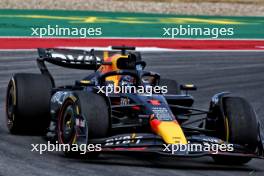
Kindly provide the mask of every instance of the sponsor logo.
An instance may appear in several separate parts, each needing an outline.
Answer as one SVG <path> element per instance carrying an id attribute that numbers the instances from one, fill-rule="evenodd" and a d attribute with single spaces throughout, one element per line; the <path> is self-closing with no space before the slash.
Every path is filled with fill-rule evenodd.
<path id="1" fill-rule="evenodd" d="M 52 58 L 59 58 L 63 61 L 62 62 L 66 63 L 77 64 L 92 64 L 90 63 L 94 62 L 94 56 L 80 55 L 74 56 L 69 54 L 65 55 L 60 53 L 51 53 Z M 102 60 L 100 59 L 102 58 L 96 57 L 96 60 L 97 64 L 100 64 Z"/>
<path id="2" fill-rule="evenodd" d="M 142 138 L 144 137 L 142 136 L 135 136 L 131 135 L 133 136 L 124 136 L 116 137 L 109 139 L 108 138 L 105 142 L 105 146 L 110 146 L 124 144 L 138 144 L 140 143 Z"/>

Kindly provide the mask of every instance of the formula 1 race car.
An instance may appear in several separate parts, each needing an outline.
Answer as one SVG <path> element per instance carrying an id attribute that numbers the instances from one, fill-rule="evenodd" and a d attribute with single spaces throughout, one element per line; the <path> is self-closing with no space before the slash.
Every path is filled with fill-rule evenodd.
<path id="1" fill-rule="evenodd" d="M 8 85 L 6 99 L 6 110 L 7 126 L 11 134 L 45 133 L 49 141 L 57 141 L 61 144 L 101 144 L 101 151 L 88 152 L 87 157 L 97 155 L 103 152 L 149 152 L 178 157 L 188 157 L 212 156 L 217 163 L 228 164 L 243 164 L 248 162 L 253 158 L 263 158 L 263 137 L 261 125 L 252 107 L 244 98 L 238 97 L 226 92 L 219 93 L 213 96 L 209 105 L 209 110 L 193 108 L 194 98 L 188 93 L 197 88 L 193 85 L 180 85 L 176 81 L 162 78 L 158 73 L 143 70 L 147 64 L 142 60 L 141 53 L 134 51 L 135 47 L 120 46 L 111 48 L 122 52 L 116 53 L 109 57 L 106 53 L 102 59 L 96 55 L 94 50 L 89 51 L 66 49 L 38 49 L 39 55 L 37 62 L 42 74 L 21 73 L 15 74 L 11 79 Z M 46 62 L 60 66 L 75 69 L 94 70 L 95 72 L 71 85 L 56 87 L 54 79 L 46 67 Z M 125 87 L 148 88 L 155 93 L 150 94 L 144 92 L 113 92 L 117 86 Z M 155 92 L 156 87 L 167 87 L 166 91 Z M 222 146 L 221 150 L 216 153 L 213 147 Z M 195 150 L 187 146 L 196 145 Z M 66 154 L 71 155 L 73 152 L 67 150 Z M 112 92 L 107 92 L 110 86 Z M 181 147 L 185 149 L 178 150 Z"/>

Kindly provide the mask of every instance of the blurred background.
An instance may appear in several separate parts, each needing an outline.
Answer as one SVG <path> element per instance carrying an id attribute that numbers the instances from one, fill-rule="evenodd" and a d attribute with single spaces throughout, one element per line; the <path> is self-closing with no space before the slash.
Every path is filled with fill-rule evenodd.
<path id="1" fill-rule="evenodd" d="M 0 9 L 56 9 L 79 10 L 109 11 L 132 12 L 161 13 L 170 14 L 197 15 L 210 15 L 233 16 L 264 16 L 264 0 L 139 0 L 141 1 L 135 0 L 71 0 L 73 1 L 67 0 L 6 0 L 0 0 Z"/>

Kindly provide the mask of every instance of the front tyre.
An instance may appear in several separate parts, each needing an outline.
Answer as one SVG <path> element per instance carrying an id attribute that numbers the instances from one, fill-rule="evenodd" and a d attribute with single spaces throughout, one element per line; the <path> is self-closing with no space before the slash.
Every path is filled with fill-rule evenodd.
<path id="1" fill-rule="evenodd" d="M 241 145 L 247 148 L 253 152 L 256 150 L 258 143 L 258 127 L 256 115 L 252 107 L 244 98 L 238 97 L 227 97 L 223 99 L 224 120 L 223 118 L 224 125 L 222 129 L 225 129 L 225 135 L 224 139 L 228 142 Z M 233 156 L 214 156 L 213 158 L 217 163 L 224 164 L 240 165 L 248 162 L 252 159 L 247 157 Z"/>
<path id="2" fill-rule="evenodd" d="M 85 145 L 89 145 L 88 140 L 94 138 L 102 138 L 107 136 L 109 131 L 109 127 L 110 123 L 109 118 L 108 106 L 105 99 L 101 96 L 97 94 L 91 92 L 79 91 L 74 91 L 64 102 L 61 108 L 58 119 L 58 136 L 60 144 L 66 144 L 72 147 L 75 146 Z M 75 157 L 80 155 L 80 151 L 67 150 L 69 151 L 64 151 L 65 155 L 69 157 Z M 88 157 L 94 157 L 98 156 L 99 152 L 87 152 Z"/>

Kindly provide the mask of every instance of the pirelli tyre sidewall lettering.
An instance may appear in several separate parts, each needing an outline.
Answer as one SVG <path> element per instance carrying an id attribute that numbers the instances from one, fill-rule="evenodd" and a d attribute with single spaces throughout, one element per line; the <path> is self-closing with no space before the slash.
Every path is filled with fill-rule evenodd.
<path id="1" fill-rule="evenodd" d="M 58 101 L 60 99 L 64 99 L 64 101 L 62 104 L 58 114 L 58 125 L 57 123 L 58 129 L 58 137 L 59 143 L 64 144 L 79 144 L 77 145 L 83 144 L 87 144 L 88 138 L 88 126 L 86 121 L 84 117 L 82 117 L 81 113 L 81 109 L 79 105 L 79 101 L 77 97 L 73 93 L 69 92 L 68 93 L 64 92 L 65 93 L 58 93 L 62 96 L 58 99 L 57 99 L 57 103 L 62 103 Z M 70 127 L 68 128 L 72 130 L 69 138 L 65 140 L 65 131 L 66 133 L 68 132 L 64 129 Z M 71 119 L 67 118 L 68 115 L 71 115 Z M 56 98 L 54 97 L 53 97 L 55 101 Z M 71 113 L 73 114 L 68 114 Z"/>

